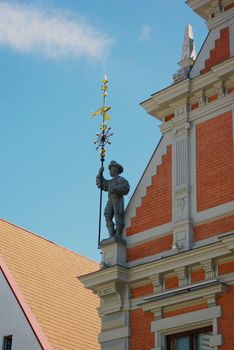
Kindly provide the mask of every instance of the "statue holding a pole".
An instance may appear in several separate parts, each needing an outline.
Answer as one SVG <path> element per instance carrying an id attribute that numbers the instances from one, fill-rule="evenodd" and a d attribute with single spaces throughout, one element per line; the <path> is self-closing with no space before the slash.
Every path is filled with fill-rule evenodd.
<path id="1" fill-rule="evenodd" d="M 111 144 L 109 139 L 113 134 L 109 132 L 111 128 L 107 125 L 107 121 L 111 119 L 107 113 L 112 107 L 106 106 L 106 99 L 108 87 L 107 85 L 108 81 L 105 75 L 103 82 L 102 90 L 103 92 L 103 106 L 99 108 L 96 112 L 92 113 L 93 116 L 100 115 L 102 116 L 102 123 L 100 126 L 100 131 L 97 135 L 97 141 L 94 142 L 97 144 L 97 149 L 100 149 L 101 165 L 96 180 L 96 184 L 100 191 L 99 225 L 98 240 L 98 247 L 100 244 L 101 224 L 102 206 L 102 191 L 108 192 L 108 201 L 105 208 L 104 213 L 106 224 L 110 237 L 120 238 L 124 227 L 124 195 L 128 195 L 130 188 L 128 181 L 120 175 L 123 171 L 123 167 L 115 161 L 111 161 L 109 165 L 110 176 L 113 178 L 109 180 L 105 179 L 103 175 L 106 150 L 105 149 L 106 144 Z"/>

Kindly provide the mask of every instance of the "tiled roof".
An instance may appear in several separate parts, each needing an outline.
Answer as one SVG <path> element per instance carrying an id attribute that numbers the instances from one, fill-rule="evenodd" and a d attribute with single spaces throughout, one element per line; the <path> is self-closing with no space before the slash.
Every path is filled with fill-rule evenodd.
<path id="1" fill-rule="evenodd" d="M 90 291 L 85 289 L 77 277 L 94 271 L 98 269 L 98 264 L 91 260 L 40 237 L 14 225 L 0 219 L 0 253 L 23 296 L 27 304 L 37 319 L 42 330 L 54 350 L 94 350 L 99 349 L 97 338 L 99 331 L 99 318 L 96 310 L 99 305 L 99 299 Z"/>

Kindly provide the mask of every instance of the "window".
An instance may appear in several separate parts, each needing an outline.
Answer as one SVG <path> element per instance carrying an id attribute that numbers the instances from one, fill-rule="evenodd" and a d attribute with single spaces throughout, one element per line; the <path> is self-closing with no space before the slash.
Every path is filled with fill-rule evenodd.
<path id="1" fill-rule="evenodd" d="M 209 344 L 209 338 L 212 333 L 211 334 L 212 328 L 213 327 L 207 327 L 205 328 L 199 329 L 186 332 L 177 334 L 169 335 L 167 337 L 167 350 L 197 350 L 210 349 Z"/>
<path id="2" fill-rule="evenodd" d="M 8 335 L 10 336 L 5 336 L 3 339 L 3 350 L 11 350 L 12 348 L 12 335 Z"/>

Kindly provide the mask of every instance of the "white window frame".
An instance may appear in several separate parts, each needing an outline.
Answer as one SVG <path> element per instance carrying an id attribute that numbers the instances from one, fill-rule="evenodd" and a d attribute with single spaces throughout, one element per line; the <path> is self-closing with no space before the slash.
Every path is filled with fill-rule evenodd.
<path id="1" fill-rule="evenodd" d="M 217 319 L 221 316 L 221 306 L 213 306 L 205 309 L 184 314 L 176 316 L 156 320 L 151 323 L 151 331 L 155 333 L 155 348 L 151 350 L 166 350 L 166 336 L 172 334 L 193 330 L 209 326 L 212 326 L 213 333 L 210 339 L 210 345 L 212 348 L 212 350 L 218 350 L 218 346 L 222 345 L 222 337 L 218 333 Z"/>

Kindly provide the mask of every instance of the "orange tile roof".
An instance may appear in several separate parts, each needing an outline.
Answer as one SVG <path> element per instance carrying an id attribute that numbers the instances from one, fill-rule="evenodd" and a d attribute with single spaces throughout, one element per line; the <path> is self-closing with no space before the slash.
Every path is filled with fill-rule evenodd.
<path id="1" fill-rule="evenodd" d="M 21 292 L 27 304 L 38 321 L 43 332 L 48 339 L 51 346 L 54 350 L 94 350 L 99 349 L 97 338 L 100 328 L 99 317 L 96 309 L 99 305 L 98 297 L 85 288 L 76 277 L 98 270 L 98 264 L 91 260 L 51 242 L 3 220 L 0 220 L 0 254 L 3 259 Z"/>

